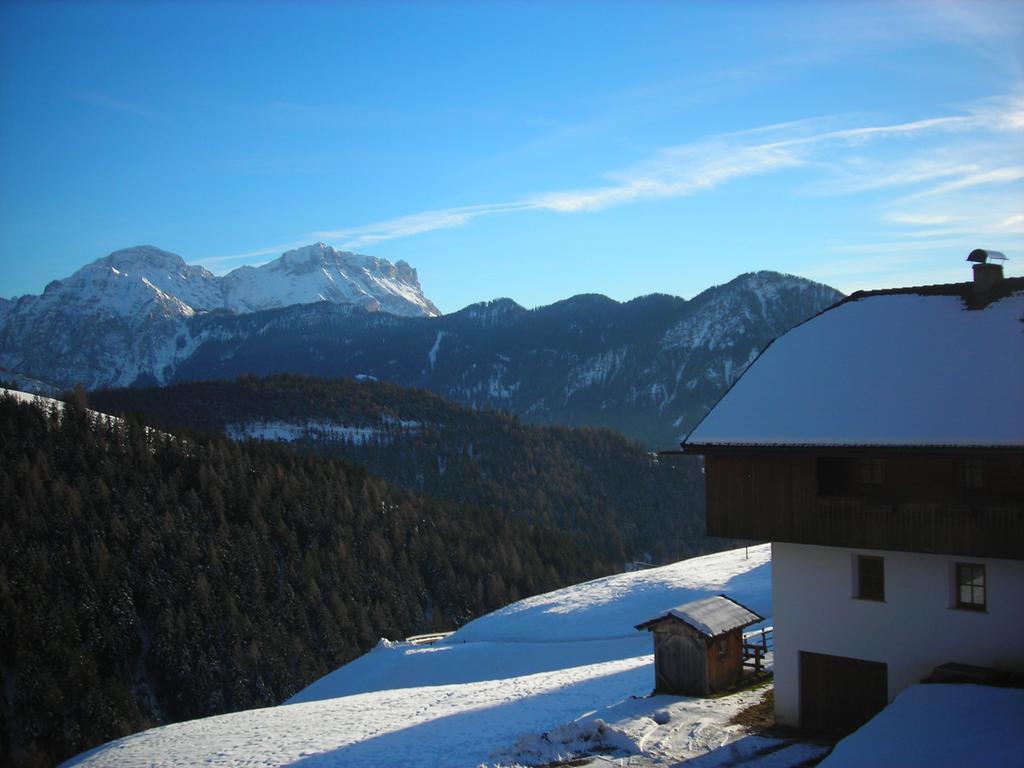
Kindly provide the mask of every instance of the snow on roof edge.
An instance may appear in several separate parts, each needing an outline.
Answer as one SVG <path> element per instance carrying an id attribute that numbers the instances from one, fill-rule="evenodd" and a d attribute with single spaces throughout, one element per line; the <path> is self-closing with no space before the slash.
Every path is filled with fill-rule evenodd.
<path id="1" fill-rule="evenodd" d="M 720 594 L 679 605 L 635 626 L 637 630 L 647 629 L 652 625 L 671 617 L 680 620 L 707 637 L 714 637 L 730 631 L 763 621 L 764 617 L 724 594 Z M 733 615 L 722 624 L 712 627 L 698 617 L 702 613 L 712 613 L 719 600 L 727 601 L 733 605 L 729 607 Z"/>
<path id="2" fill-rule="evenodd" d="M 925 442 L 915 443 L 903 441 L 887 441 L 880 439 L 874 442 L 845 441 L 841 440 L 823 441 L 808 441 L 732 440 L 704 441 L 697 443 L 686 443 L 685 447 L 689 453 L 698 453 L 703 449 L 730 448 L 795 448 L 814 449 L 819 448 L 909 450 L 927 449 L 932 450 L 953 450 L 966 448 L 996 450 L 1024 450 L 1024 440 L 1017 442 L 975 442 L 967 441 L 955 443 L 951 442 Z"/>

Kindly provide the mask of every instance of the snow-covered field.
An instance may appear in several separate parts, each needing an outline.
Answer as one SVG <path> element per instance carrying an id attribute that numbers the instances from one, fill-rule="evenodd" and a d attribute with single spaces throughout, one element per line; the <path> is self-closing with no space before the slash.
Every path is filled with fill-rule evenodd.
<path id="1" fill-rule="evenodd" d="M 318 442 L 346 442 L 356 445 L 362 445 L 371 442 L 383 443 L 392 441 L 399 431 L 407 435 L 415 433 L 421 426 L 420 422 L 412 420 L 401 420 L 382 414 L 377 425 L 352 426 L 333 421 L 308 419 L 297 421 L 258 421 L 226 424 L 224 433 L 233 440 L 243 440 L 249 438 L 286 442 L 293 442 L 301 440 L 312 440 Z"/>
<path id="2" fill-rule="evenodd" d="M 231 714 L 154 729 L 100 747 L 66 763 L 87 766 L 433 766 L 537 764 L 599 747 L 634 756 L 637 765 L 664 765 L 703 755 L 700 766 L 720 765 L 764 751 L 764 760 L 745 765 L 793 765 L 822 751 L 818 747 L 753 737 L 728 721 L 732 715 L 760 699 L 762 691 L 750 691 L 714 700 L 648 695 L 654 685 L 650 635 L 636 631 L 634 625 L 669 608 L 694 599 L 724 592 L 770 620 L 770 549 L 765 545 L 697 558 L 664 567 L 605 578 L 524 600 L 470 623 L 446 639 L 428 647 L 384 641 L 371 652 L 319 680 L 282 706 Z"/>
<path id="3" fill-rule="evenodd" d="M 373 427 L 356 427 L 325 421 L 308 420 L 303 422 L 267 421 L 233 424 L 226 425 L 225 432 L 228 437 L 235 440 L 242 440 L 252 438 L 284 442 L 291 442 L 310 439 L 320 441 L 330 440 L 361 445 L 375 439 L 379 441 L 385 435 L 380 429 Z"/>

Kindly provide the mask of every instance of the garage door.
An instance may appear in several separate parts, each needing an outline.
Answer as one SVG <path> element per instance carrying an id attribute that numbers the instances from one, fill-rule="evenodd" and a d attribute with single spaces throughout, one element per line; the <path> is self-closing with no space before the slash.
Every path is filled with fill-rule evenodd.
<path id="1" fill-rule="evenodd" d="M 800 700 L 801 726 L 808 730 L 844 734 L 853 731 L 888 704 L 887 664 L 809 652 L 800 652 Z"/>

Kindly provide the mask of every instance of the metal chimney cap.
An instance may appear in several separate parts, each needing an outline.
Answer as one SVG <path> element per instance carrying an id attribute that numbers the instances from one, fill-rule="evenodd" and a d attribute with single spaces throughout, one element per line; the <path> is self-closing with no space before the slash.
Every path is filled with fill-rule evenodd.
<path id="1" fill-rule="evenodd" d="M 986 263 L 990 261 L 1006 261 L 1007 257 L 1001 252 L 983 249 L 974 249 L 967 258 L 967 261 L 978 263 Z"/>

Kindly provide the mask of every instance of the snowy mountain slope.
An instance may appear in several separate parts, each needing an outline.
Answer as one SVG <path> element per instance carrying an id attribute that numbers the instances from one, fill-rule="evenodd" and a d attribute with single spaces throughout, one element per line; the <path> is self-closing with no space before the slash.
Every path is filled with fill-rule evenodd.
<path id="1" fill-rule="evenodd" d="M 437 316 L 441 313 L 421 292 L 416 271 L 402 260 L 394 264 L 382 259 L 337 250 L 321 243 L 286 252 L 278 259 L 259 267 L 241 267 L 225 275 L 221 283 L 224 297 L 223 306 L 236 313 L 246 313 L 270 308 L 323 301 L 354 304 L 370 311 L 383 311 L 399 315 Z"/>
<path id="2" fill-rule="evenodd" d="M 653 723 L 650 712 L 666 710 L 661 720 L 691 735 L 684 742 L 660 735 L 659 748 L 677 748 L 681 757 L 694 756 L 744 737 L 740 728 L 726 724 L 730 714 L 760 698 L 758 693 L 747 693 L 713 704 L 679 697 L 656 697 L 630 706 L 630 696 L 646 696 L 653 684 L 650 637 L 631 628 L 633 623 L 674 604 L 723 591 L 770 617 L 770 548 L 766 545 L 749 549 L 749 560 L 741 550 L 697 558 L 657 569 L 602 579 L 526 600 L 472 622 L 443 642 L 432 646 L 382 643 L 377 649 L 312 685 L 285 706 L 237 713 L 158 728 L 110 743 L 69 761 L 64 765 L 171 766 L 196 765 L 245 766 L 473 766 L 492 761 L 526 761 L 544 732 L 602 730 L 596 717 L 615 711 L 634 724 L 617 732 L 621 744 L 641 749 Z"/>
<path id="3" fill-rule="evenodd" d="M 177 364 L 188 357 L 202 338 L 194 335 L 187 320 L 216 310 L 241 313 L 313 302 L 355 304 L 368 311 L 429 317 L 440 313 L 421 292 L 416 272 L 408 264 L 341 252 L 321 243 L 289 252 L 260 268 L 244 267 L 219 278 L 200 266 L 188 266 L 181 257 L 150 245 L 120 250 L 87 265 L 65 279 L 51 282 L 40 296 L 23 296 L 0 306 L 0 366 L 70 388 L 79 382 L 89 387 L 130 385 L 140 380 L 162 383 Z"/>
<path id="4" fill-rule="evenodd" d="M 79 381 L 91 387 L 102 381 L 125 386 L 143 376 L 158 376 L 167 365 L 188 352 L 186 320 L 220 298 L 215 276 L 201 268 L 187 266 L 181 258 L 147 245 L 113 253 L 86 266 L 65 280 L 51 282 L 40 296 L 21 296 L 6 313 L 0 326 L 0 366 L 69 388 Z"/>
<path id="5" fill-rule="evenodd" d="M 693 302 L 699 310 L 675 324 L 665 333 L 661 343 L 664 350 L 701 347 L 710 350 L 731 347 L 743 332 L 753 327 L 766 326 L 775 336 L 787 330 L 786 314 L 788 309 L 796 305 L 827 306 L 836 300 L 836 292 L 824 285 L 772 272 L 761 271 L 742 275 L 725 286 L 712 288 L 696 297 Z"/>
<path id="6" fill-rule="evenodd" d="M 81 302 L 106 301 L 113 313 L 134 315 L 140 308 L 125 305 L 125 299 L 135 293 L 188 308 L 181 311 L 189 317 L 196 312 L 214 310 L 222 305 L 220 279 L 201 266 L 190 266 L 179 256 L 152 246 L 139 246 L 115 252 L 84 267 L 62 283 L 63 295 L 70 296 Z"/>

